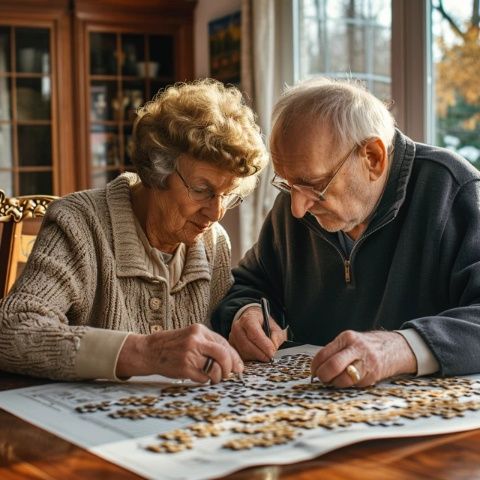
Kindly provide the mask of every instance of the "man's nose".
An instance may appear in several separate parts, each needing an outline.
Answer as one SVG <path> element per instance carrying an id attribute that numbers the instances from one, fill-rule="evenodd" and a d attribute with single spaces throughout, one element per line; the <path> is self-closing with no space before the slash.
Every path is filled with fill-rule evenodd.
<path id="1" fill-rule="evenodd" d="M 292 187 L 291 194 L 291 211 L 293 216 L 297 218 L 302 218 L 313 205 L 314 205 L 315 201 L 300 191 Z"/>

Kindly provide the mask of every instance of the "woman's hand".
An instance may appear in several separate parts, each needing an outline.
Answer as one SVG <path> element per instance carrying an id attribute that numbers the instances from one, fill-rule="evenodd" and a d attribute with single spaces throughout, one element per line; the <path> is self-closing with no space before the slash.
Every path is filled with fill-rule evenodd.
<path id="1" fill-rule="evenodd" d="M 269 320 L 271 335 L 270 339 L 266 336 L 262 327 L 263 323 L 263 317 L 261 307 L 253 306 L 244 311 L 240 317 L 233 322 L 229 339 L 230 344 L 236 349 L 244 360 L 256 360 L 266 362 L 273 358 L 280 345 L 287 340 L 286 330 L 282 330 L 278 324 L 270 316 Z"/>
<path id="2" fill-rule="evenodd" d="M 167 377 L 187 379 L 197 382 L 203 383 L 209 380 L 213 383 L 217 383 L 228 377 L 230 373 L 241 373 L 243 369 L 243 363 L 235 349 L 231 347 L 225 339 L 202 324 L 195 324 L 188 327 L 176 330 L 158 332 L 150 335 L 138 335 L 132 334 L 128 336 L 119 355 L 116 373 L 117 377 L 126 377 L 134 375 L 140 375 L 159 374 Z M 202 371 L 209 357 L 214 360 L 213 366 L 207 374 Z"/>
<path id="3" fill-rule="evenodd" d="M 363 387 L 371 385 L 387 378 L 402 374 L 414 374 L 417 370 L 416 358 L 404 337 L 396 332 L 381 331 L 365 332 L 365 333 L 348 330 L 341 333 L 335 339 L 320 350 L 314 357 L 311 367 L 312 375 L 318 377 L 323 383 L 343 388 L 354 386 Z M 351 365 L 355 368 L 349 374 L 346 369 Z"/>

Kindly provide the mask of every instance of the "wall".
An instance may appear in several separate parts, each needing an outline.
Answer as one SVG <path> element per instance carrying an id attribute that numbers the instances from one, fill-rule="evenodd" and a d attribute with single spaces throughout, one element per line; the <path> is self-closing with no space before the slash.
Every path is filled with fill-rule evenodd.
<path id="1" fill-rule="evenodd" d="M 208 26 L 209 21 L 213 20 L 240 10 L 241 8 L 241 0 L 198 0 L 197 6 L 195 11 L 194 30 L 194 46 L 195 78 L 203 78 L 209 76 Z M 232 245 L 232 264 L 236 265 L 240 256 L 238 222 L 239 224 L 239 208 L 228 211 L 221 223 L 227 231 L 230 237 Z"/>
<path id="2" fill-rule="evenodd" d="M 194 27 L 194 48 L 195 76 L 198 78 L 207 77 L 209 73 L 208 30 L 208 25 L 209 21 L 213 20 L 240 10 L 241 8 L 241 0 L 198 0 L 195 12 Z"/>

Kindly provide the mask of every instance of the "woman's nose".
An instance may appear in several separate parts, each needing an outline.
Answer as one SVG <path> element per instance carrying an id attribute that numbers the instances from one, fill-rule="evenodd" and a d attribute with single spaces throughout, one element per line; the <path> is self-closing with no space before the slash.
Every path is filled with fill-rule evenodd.
<path id="1" fill-rule="evenodd" d="M 205 207 L 204 212 L 209 219 L 209 220 L 213 222 L 218 221 L 224 216 L 226 210 L 223 205 L 223 200 L 221 196 L 217 195 L 210 199 L 207 206 Z"/>

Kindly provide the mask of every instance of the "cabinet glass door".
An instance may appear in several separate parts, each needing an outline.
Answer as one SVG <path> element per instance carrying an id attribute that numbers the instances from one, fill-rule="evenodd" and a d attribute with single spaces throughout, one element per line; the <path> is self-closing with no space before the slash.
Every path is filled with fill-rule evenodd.
<path id="1" fill-rule="evenodd" d="M 52 115 L 52 100 L 50 50 L 50 30 L 46 28 L 35 28 L 8 26 L 0 26 L 0 188 L 9 196 L 36 194 L 53 194 Z"/>
<path id="2" fill-rule="evenodd" d="M 175 82 L 174 47 L 173 35 L 140 34 L 128 32 L 96 32 L 89 33 L 89 80 L 88 84 L 90 104 L 89 108 L 90 164 L 90 183 L 92 187 L 101 187 L 126 170 L 134 170 L 129 154 L 129 143 L 132 133 L 132 125 L 136 115 L 136 110 L 154 95 L 159 90 Z"/>

